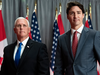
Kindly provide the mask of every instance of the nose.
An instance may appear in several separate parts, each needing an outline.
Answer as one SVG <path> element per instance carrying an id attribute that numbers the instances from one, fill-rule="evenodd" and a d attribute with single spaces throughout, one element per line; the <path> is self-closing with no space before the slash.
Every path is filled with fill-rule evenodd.
<path id="1" fill-rule="evenodd" d="M 74 16 L 74 18 L 77 18 L 77 13 L 75 13 Z"/>
<path id="2" fill-rule="evenodd" d="M 23 27 L 23 25 L 21 25 L 20 28 L 21 30 Z"/>

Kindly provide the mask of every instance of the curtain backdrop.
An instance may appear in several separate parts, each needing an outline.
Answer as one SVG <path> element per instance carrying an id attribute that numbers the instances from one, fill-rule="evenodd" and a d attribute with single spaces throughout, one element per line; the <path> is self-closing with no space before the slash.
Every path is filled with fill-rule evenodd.
<path id="1" fill-rule="evenodd" d="M 37 0 L 37 12 L 38 26 L 39 24 L 41 38 L 43 43 L 45 43 L 47 46 L 49 57 L 50 57 L 51 52 L 53 31 L 53 27 L 55 16 L 55 10 L 57 6 L 58 11 L 59 13 L 59 3 L 61 3 L 62 7 L 62 11 L 61 16 L 62 14 L 62 19 L 65 31 L 68 31 L 70 28 L 70 24 L 68 20 L 67 19 L 66 10 L 66 6 L 69 1 L 76 1 L 74 0 Z M 8 44 L 10 44 L 14 42 L 15 42 L 16 38 L 16 34 L 15 34 L 13 29 L 14 25 L 14 22 L 17 17 L 21 16 L 26 17 L 26 5 L 30 6 L 29 7 L 29 21 L 31 25 L 32 12 L 33 14 L 35 0 L 2 0 L 2 13 L 5 27 L 6 33 Z M 100 24 L 99 26 L 100 22 L 100 0 L 75 0 L 83 4 L 84 5 L 84 9 L 88 9 L 88 5 L 91 1 L 92 13 L 92 21 L 93 29 L 96 30 L 100 31 Z M 85 19 L 84 17 L 83 23 L 85 24 Z"/>

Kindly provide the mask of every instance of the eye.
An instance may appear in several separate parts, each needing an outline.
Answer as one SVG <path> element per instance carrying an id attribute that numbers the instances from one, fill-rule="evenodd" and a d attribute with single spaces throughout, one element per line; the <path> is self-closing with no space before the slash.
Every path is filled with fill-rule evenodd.
<path id="1" fill-rule="evenodd" d="M 23 27 L 27 27 L 28 26 L 24 24 Z"/>
<path id="2" fill-rule="evenodd" d="M 80 10 L 79 12 L 78 10 L 77 14 L 81 14 Z"/>
<path id="3" fill-rule="evenodd" d="M 21 25 L 19 24 L 17 25 L 15 26 L 17 27 L 21 27 Z"/>
<path id="4" fill-rule="evenodd" d="M 74 12 L 70 12 L 70 15 L 74 15 Z"/>

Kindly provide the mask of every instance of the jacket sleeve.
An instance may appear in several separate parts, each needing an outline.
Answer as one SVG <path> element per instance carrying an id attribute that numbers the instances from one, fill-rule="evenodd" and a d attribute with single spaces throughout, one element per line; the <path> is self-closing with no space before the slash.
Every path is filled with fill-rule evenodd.
<path id="1" fill-rule="evenodd" d="M 95 54 L 96 58 L 100 64 L 100 31 L 97 31 L 96 35 L 95 36 L 94 46 L 95 48 Z"/>
<path id="2" fill-rule="evenodd" d="M 61 43 L 58 37 L 57 47 L 56 54 L 55 62 L 54 75 L 64 75 L 63 66 L 62 53 L 60 43 Z"/>
<path id="3" fill-rule="evenodd" d="M 47 50 L 46 45 L 42 44 L 39 50 L 38 59 L 38 75 L 50 75 L 49 68 L 49 60 Z"/>

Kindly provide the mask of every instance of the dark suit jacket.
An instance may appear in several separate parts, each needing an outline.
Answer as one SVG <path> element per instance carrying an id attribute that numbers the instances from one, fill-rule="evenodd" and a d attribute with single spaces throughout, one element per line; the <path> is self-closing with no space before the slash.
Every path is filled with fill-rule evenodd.
<path id="1" fill-rule="evenodd" d="M 65 75 L 63 74 L 68 75 L 97 75 L 97 60 L 98 60 L 100 64 L 100 32 L 95 31 L 87 28 L 85 26 L 82 31 L 82 33 L 80 37 L 80 41 L 79 39 L 76 55 L 74 59 L 71 46 L 71 30 L 66 33 L 62 35 L 58 38 L 58 42 L 57 49 L 55 69 L 54 74 L 57 75 Z"/>
<path id="2" fill-rule="evenodd" d="M 15 45 L 18 43 L 16 42 L 4 48 L 4 58 L 3 63 L 1 69 L 2 75 L 49 75 L 49 62 L 47 50 L 46 45 L 44 45 L 44 44 L 33 41 L 30 39 L 29 39 L 27 43 L 23 53 L 19 62 L 19 63 L 18 67 L 16 67 L 13 59 L 13 55 L 15 47 Z"/>

